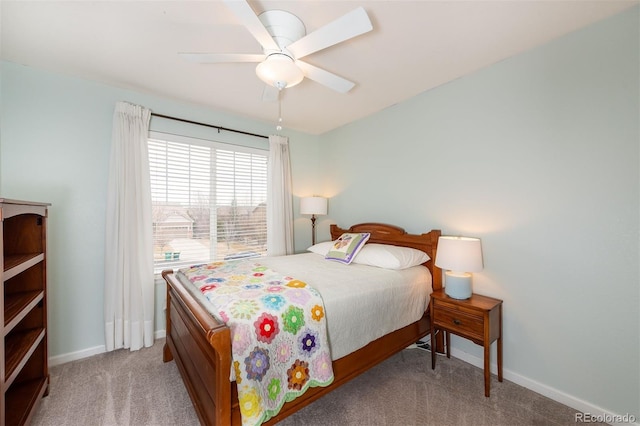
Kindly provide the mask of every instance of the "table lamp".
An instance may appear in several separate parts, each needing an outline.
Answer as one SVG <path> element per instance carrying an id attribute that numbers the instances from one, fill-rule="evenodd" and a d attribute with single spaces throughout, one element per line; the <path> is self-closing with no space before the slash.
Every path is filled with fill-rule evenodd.
<path id="1" fill-rule="evenodd" d="M 472 272 L 480 272 L 483 268 L 483 264 L 481 242 L 479 238 L 448 236 L 439 236 L 435 265 L 446 270 L 445 275 L 445 293 L 449 296 L 456 299 L 467 299 L 471 297 L 472 293 Z"/>
<path id="2" fill-rule="evenodd" d="M 312 245 L 315 245 L 315 225 L 316 219 L 315 215 L 327 215 L 327 199 L 323 197 L 313 196 L 311 197 L 307 197 L 301 198 L 300 203 L 300 213 L 304 215 L 311 214 L 312 230 Z"/>

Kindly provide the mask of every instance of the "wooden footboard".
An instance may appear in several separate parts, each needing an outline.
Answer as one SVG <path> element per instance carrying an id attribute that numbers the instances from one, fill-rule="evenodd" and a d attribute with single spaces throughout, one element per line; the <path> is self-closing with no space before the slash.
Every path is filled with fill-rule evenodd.
<path id="1" fill-rule="evenodd" d="M 163 358 L 165 362 L 175 360 L 186 387 L 202 424 L 219 426 L 240 425 L 241 420 L 236 387 L 229 379 L 231 368 L 231 342 L 230 329 L 207 312 L 171 271 L 161 273 L 167 284 L 166 337 Z M 334 381 L 330 386 L 310 388 L 304 395 L 284 405 L 281 411 L 266 424 L 274 424 L 410 345 L 430 332 L 429 316 L 427 312 L 421 319 L 401 329 L 377 339 L 358 351 L 333 362 Z M 378 224 L 361 224 L 357 232 L 375 225 L 376 240 L 390 231 L 393 239 L 402 242 L 396 245 L 414 246 L 413 239 L 408 240 L 402 229 Z M 420 241 L 427 240 L 425 248 L 419 246 L 434 259 L 439 230 L 420 235 Z M 441 271 L 433 266 L 433 262 L 428 262 L 427 266 L 432 272 L 434 289 L 442 288 Z M 442 352 L 442 339 L 440 338 L 436 347 Z"/>
<path id="2" fill-rule="evenodd" d="M 167 283 L 166 340 L 163 355 L 164 362 L 175 360 L 189 394 L 202 424 L 209 425 L 231 425 L 231 383 L 229 379 L 231 364 L 230 329 L 225 325 L 220 323 L 204 309 L 180 283 L 170 271 L 164 271 L 162 275 Z"/>

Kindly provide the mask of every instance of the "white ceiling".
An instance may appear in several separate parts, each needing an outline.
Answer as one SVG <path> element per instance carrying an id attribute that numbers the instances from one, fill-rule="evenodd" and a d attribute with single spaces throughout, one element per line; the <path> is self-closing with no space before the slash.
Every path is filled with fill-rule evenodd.
<path id="1" fill-rule="evenodd" d="M 339 94 L 307 79 L 297 86 L 285 89 L 282 108 L 285 127 L 313 134 L 320 134 L 378 111 L 416 95 L 638 4 L 638 0 L 586 0 L 430 1 L 343 1 L 333 0 L 274 1 L 248 0 L 256 13 L 273 9 L 284 9 L 297 15 L 305 24 L 308 33 L 360 6 L 366 9 L 373 24 L 373 31 L 306 57 L 305 61 L 356 82 L 356 87 L 346 94 Z M 221 1 L 23 1 L 1 0 L 1 57 L 8 61 L 103 82 L 120 87 L 158 95 L 260 120 L 275 123 L 278 116 L 278 103 L 262 102 L 263 83 L 255 76 L 255 63 L 201 65 L 187 62 L 178 56 L 177 52 L 262 53 L 260 45 Z"/>

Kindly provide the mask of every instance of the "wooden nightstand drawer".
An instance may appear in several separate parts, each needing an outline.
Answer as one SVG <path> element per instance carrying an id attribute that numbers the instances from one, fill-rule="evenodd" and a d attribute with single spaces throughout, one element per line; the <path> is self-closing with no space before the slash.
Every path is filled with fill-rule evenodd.
<path id="1" fill-rule="evenodd" d="M 456 333 L 475 340 L 479 339 L 482 340 L 484 332 L 484 321 L 482 315 L 474 315 L 458 310 L 451 310 L 447 309 L 441 304 L 434 312 L 434 325 L 446 329 L 453 331 Z"/>
<path id="2" fill-rule="evenodd" d="M 437 310 L 447 310 L 453 312 L 460 312 L 469 316 L 477 317 L 479 320 L 483 320 L 484 311 L 477 308 L 471 306 L 467 306 L 459 303 L 455 303 L 455 299 L 439 300 L 437 299 L 434 301 L 437 306 Z"/>

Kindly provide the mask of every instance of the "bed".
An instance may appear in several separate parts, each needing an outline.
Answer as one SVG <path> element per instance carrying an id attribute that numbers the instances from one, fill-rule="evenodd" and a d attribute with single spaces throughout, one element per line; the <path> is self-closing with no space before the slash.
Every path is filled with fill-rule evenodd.
<path id="1" fill-rule="evenodd" d="M 211 425 L 241 425 L 241 420 L 236 383 L 229 378 L 232 367 L 230 327 L 210 314 L 198 298 L 173 271 L 168 270 L 161 273 L 167 284 L 166 341 L 163 352 L 164 362 L 175 361 L 202 424 Z M 292 414 L 334 389 L 429 334 L 430 330 L 429 316 L 426 310 L 419 320 L 385 335 L 346 355 L 332 361 L 334 380 L 329 386 L 310 388 L 301 396 L 283 405 L 278 414 L 264 424 L 273 424 Z M 373 243 L 415 248 L 426 253 L 431 259 L 424 264 L 429 270 L 434 291 L 442 288 L 442 272 L 434 264 L 440 231 L 434 230 L 421 235 L 408 234 L 400 227 L 376 223 L 363 223 L 344 229 L 331 224 L 331 236 L 334 241 L 344 233 L 371 233 L 367 244 Z M 442 337 L 437 335 L 436 349 L 442 352 Z"/>

